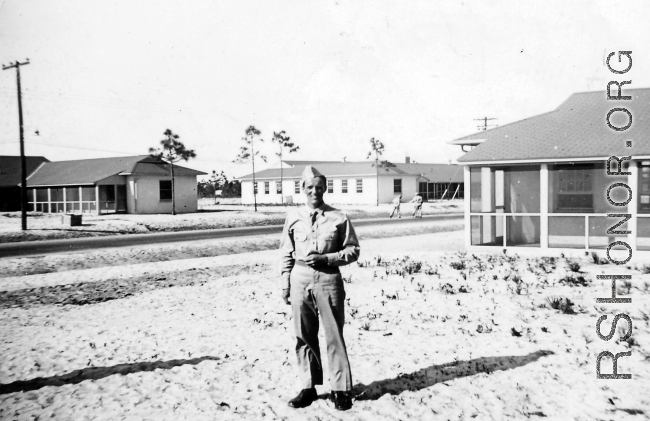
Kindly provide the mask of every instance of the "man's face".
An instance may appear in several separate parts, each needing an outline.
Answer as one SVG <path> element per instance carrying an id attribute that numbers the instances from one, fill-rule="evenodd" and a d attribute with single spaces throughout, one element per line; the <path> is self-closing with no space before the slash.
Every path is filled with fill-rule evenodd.
<path id="1" fill-rule="evenodd" d="M 313 178 L 305 181 L 304 186 L 304 192 L 307 198 L 307 204 L 311 209 L 317 208 L 323 204 L 323 196 L 325 192 L 325 184 L 322 178 Z"/>

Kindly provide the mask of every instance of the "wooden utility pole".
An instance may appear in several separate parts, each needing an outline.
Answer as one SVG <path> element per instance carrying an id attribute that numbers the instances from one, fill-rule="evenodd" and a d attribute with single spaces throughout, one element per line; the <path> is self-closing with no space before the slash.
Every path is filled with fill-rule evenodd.
<path id="1" fill-rule="evenodd" d="M 22 103 L 20 77 L 20 66 L 29 64 L 29 59 L 26 59 L 26 61 L 22 63 L 16 61 L 15 63 L 4 66 L 3 64 L 3 70 L 7 70 L 12 68 L 16 68 L 17 82 L 17 95 L 18 99 L 19 121 L 20 144 L 21 164 L 21 226 L 22 230 L 27 230 L 27 208 L 26 163 L 24 148 L 24 131 L 23 126 Z"/>

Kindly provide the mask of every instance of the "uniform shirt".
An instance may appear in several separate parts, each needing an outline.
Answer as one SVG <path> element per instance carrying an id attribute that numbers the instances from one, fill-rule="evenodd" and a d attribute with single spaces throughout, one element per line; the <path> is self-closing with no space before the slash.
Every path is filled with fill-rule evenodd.
<path id="1" fill-rule="evenodd" d="M 417 204 L 422 204 L 423 200 L 423 198 L 419 195 L 415 195 L 412 201 L 413 202 Z"/>
<path id="2" fill-rule="evenodd" d="M 358 259 L 360 251 L 359 243 L 352 224 L 344 213 L 324 203 L 321 207 L 313 210 L 306 206 L 290 211 L 286 219 L 280 243 L 282 284 L 283 289 L 290 288 L 290 274 L 296 260 L 304 261 L 308 255 L 317 253 L 327 256 L 327 266 L 343 266 L 354 262 Z M 315 221 L 312 226 L 312 216 L 316 212 Z"/>

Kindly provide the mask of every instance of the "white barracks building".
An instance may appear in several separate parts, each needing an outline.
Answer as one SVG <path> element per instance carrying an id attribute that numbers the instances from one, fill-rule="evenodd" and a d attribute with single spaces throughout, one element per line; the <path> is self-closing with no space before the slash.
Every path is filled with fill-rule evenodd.
<path id="1" fill-rule="evenodd" d="M 312 165 L 327 177 L 328 188 L 325 198 L 328 203 L 337 204 L 374 204 L 379 196 L 379 203 L 390 203 L 397 195 L 402 194 L 402 201 L 409 201 L 418 191 L 424 200 L 464 198 L 463 172 L 459 165 L 411 163 L 407 156 L 405 163 L 380 162 L 378 172 L 374 161 L 350 162 L 324 161 L 282 161 L 277 167 L 255 172 L 255 187 L 253 183 L 253 173 L 240 178 L 243 204 L 254 204 L 254 190 L 257 189 L 257 203 L 281 203 L 284 195 L 284 203 L 304 203 L 304 196 L 300 189 L 300 176 L 306 165 Z"/>

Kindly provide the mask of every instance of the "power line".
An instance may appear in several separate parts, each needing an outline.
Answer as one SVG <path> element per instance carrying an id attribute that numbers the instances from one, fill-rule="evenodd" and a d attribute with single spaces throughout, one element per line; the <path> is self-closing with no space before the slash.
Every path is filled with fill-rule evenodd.
<path id="1" fill-rule="evenodd" d="M 92 148 L 87 148 L 83 147 L 58 144 L 49 143 L 30 140 L 29 144 L 38 144 L 53 147 L 57 147 L 71 149 L 75 149 L 102 152 L 129 155 L 133 156 L 134 154 L 132 151 L 130 152 L 107 150 Z M 196 159 L 192 161 L 209 163 L 216 164 L 222 164 L 229 161 L 215 161 Z M 17 141 L 3 141 L 5 142 L 0 142 L 0 144 L 7 144 L 14 143 Z"/>
<path id="2" fill-rule="evenodd" d="M 479 130 L 484 131 L 488 129 L 488 127 L 497 127 L 498 125 L 499 124 L 489 125 L 488 124 L 488 120 L 497 120 L 497 118 L 496 118 L 482 117 L 484 118 L 474 119 L 476 121 L 483 121 L 483 125 L 478 125 L 477 128 Z"/>

